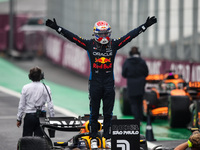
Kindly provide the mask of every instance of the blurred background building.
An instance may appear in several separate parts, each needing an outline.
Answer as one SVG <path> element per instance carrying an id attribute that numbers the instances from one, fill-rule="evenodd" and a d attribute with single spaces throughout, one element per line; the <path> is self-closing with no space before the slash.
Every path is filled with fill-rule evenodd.
<path id="1" fill-rule="evenodd" d="M 22 14 L 25 15 L 32 17 L 37 16 L 46 16 L 47 4 L 47 0 L 13 0 L 14 7 L 14 11 L 16 15 Z M 10 8 L 9 4 L 11 0 L 0 0 L 0 14 L 9 14 L 10 12 Z"/>
<path id="2" fill-rule="evenodd" d="M 111 26 L 113 31 L 112 36 L 114 39 L 124 35 L 129 31 L 137 27 L 145 22 L 147 17 L 155 15 L 158 19 L 158 23 L 147 30 L 146 33 L 141 35 L 130 43 L 129 45 L 123 48 L 120 52 L 126 54 L 132 45 L 139 46 L 144 56 L 150 58 L 154 58 L 176 60 L 180 60 L 199 61 L 200 53 L 199 47 L 200 17 L 199 13 L 200 4 L 198 0 L 125 0 L 83 0 L 18 0 L 13 0 L 14 4 L 14 9 L 15 15 L 21 16 L 32 17 L 56 18 L 58 23 L 58 24 L 83 37 L 87 38 L 91 38 L 92 34 L 92 29 L 95 22 L 99 20 L 106 20 Z M 9 14 L 10 9 L 9 4 L 10 0 L 0 0 L 0 14 Z M 2 30 L 3 19 L 0 24 L 1 30 Z"/>
<path id="3" fill-rule="evenodd" d="M 148 16 L 156 16 L 158 21 L 157 23 L 141 34 L 120 50 L 115 60 L 115 81 L 120 85 L 125 84 L 121 75 L 121 66 L 124 60 L 128 56 L 128 52 L 132 46 L 139 46 L 142 56 L 146 59 L 151 74 L 159 73 L 163 73 L 167 70 L 176 70 L 176 73 L 180 73 L 187 81 L 192 80 L 200 80 L 198 77 L 200 73 L 200 41 L 199 37 L 200 27 L 200 4 L 199 0 L 100 0 L 16 0 L 0 0 L 0 52 L 3 53 L 9 51 L 9 40 L 10 26 L 9 22 L 10 6 L 10 2 L 13 1 L 14 20 L 13 49 L 21 55 L 32 52 L 38 56 L 45 56 L 58 65 L 69 68 L 82 74 L 88 76 L 89 70 L 89 62 L 86 53 L 77 46 L 65 39 L 54 31 L 44 25 L 46 19 L 51 19 L 56 18 L 57 24 L 78 35 L 89 40 L 92 36 L 94 23 L 100 20 L 105 20 L 111 25 L 112 31 L 112 38 L 119 38 L 127 33 L 131 30 L 145 23 Z"/>
<path id="4" fill-rule="evenodd" d="M 47 0 L 47 15 L 49 19 L 55 17 L 60 25 L 81 36 L 87 38 L 91 38 L 93 25 L 97 20 L 105 20 L 112 26 L 112 37 L 117 38 L 124 35 L 129 31 L 137 27 L 145 22 L 148 16 L 156 16 L 158 20 L 158 23 L 147 30 L 145 34 L 142 34 L 125 47 L 119 52 L 126 54 L 132 45 L 136 45 L 139 46 L 143 56 L 150 58 L 154 58 L 174 60 L 180 60 L 199 61 L 200 59 L 199 35 L 200 29 L 200 11 L 199 13 L 200 3 L 198 0 L 100 0 L 62 0 Z"/>

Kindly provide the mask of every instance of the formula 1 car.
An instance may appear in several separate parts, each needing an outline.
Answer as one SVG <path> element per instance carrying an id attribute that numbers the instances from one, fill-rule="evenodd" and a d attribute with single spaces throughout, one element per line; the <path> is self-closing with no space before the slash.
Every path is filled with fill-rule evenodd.
<path id="1" fill-rule="evenodd" d="M 187 83 L 185 81 L 180 75 L 169 72 L 170 73 L 162 74 L 150 75 L 146 78 L 147 84 L 147 86 L 145 92 L 143 103 L 143 114 L 145 119 L 148 113 L 153 119 L 158 118 L 165 118 L 169 120 L 169 123 L 170 127 L 185 127 L 192 121 L 191 118 L 192 117 L 190 108 L 192 103 L 194 107 L 192 111 L 196 111 L 196 115 L 192 116 L 197 119 L 198 112 L 197 114 L 197 109 L 199 109 L 198 102 L 199 88 L 192 86 L 198 84 L 197 82 L 196 84 L 191 82 Z M 127 94 L 127 90 L 125 86 L 124 88 L 121 89 L 120 94 L 120 104 L 121 110 L 124 115 L 131 115 L 131 112 Z M 193 120 L 194 123 L 190 126 L 194 127 L 195 122 L 195 118 L 194 121 Z"/>
<path id="2" fill-rule="evenodd" d="M 89 117 L 90 116 L 86 115 L 85 116 L 76 118 L 77 117 L 58 117 L 40 118 L 40 122 L 42 130 L 44 134 L 44 137 L 23 137 L 19 139 L 17 148 L 19 149 L 17 150 L 57 150 L 82 149 L 91 149 L 90 147 L 89 126 Z M 52 138 L 56 137 L 54 136 L 56 135 L 51 135 L 51 133 L 47 134 L 45 129 L 58 131 L 65 132 L 76 132 L 76 133 L 73 137 L 69 139 L 65 139 L 60 142 L 60 141 L 53 142 Z M 101 116 L 100 115 L 98 120 L 99 126 L 99 131 L 98 133 L 99 135 L 97 139 L 98 141 L 98 148 L 101 149 L 105 149 L 105 139 L 102 135 L 103 123 L 103 117 Z M 143 150 L 147 150 L 147 143 L 145 137 L 142 135 L 140 135 L 140 149 Z M 117 119 L 116 116 L 113 116 L 113 119 Z"/>

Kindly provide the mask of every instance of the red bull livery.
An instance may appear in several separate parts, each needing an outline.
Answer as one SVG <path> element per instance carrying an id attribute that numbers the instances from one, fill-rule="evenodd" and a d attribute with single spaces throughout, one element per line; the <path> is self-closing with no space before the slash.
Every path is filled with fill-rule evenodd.
<path id="1" fill-rule="evenodd" d="M 150 26 L 157 22 L 157 19 L 154 17 L 152 17 L 147 19 L 146 23 L 131 31 L 122 37 L 118 39 L 110 39 L 111 33 L 111 27 L 107 22 L 103 21 L 99 21 L 94 25 L 93 32 L 95 37 L 91 39 L 86 39 L 82 38 L 67 30 L 57 25 L 56 21 L 48 20 L 46 21 L 46 25 L 54 29 L 59 33 L 72 42 L 73 42 L 87 51 L 90 62 L 90 69 L 89 86 L 90 108 L 90 137 L 95 140 L 98 135 L 98 122 L 99 112 L 101 99 L 103 103 L 104 129 L 103 137 L 109 140 L 111 137 L 111 124 L 112 114 L 114 103 L 115 98 L 114 79 L 114 75 L 113 71 L 114 65 L 114 60 L 118 50 L 124 46 L 134 38 L 138 36 L 142 32 L 143 32 Z M 95 141 L 93 146 L 96 147 Z"/>

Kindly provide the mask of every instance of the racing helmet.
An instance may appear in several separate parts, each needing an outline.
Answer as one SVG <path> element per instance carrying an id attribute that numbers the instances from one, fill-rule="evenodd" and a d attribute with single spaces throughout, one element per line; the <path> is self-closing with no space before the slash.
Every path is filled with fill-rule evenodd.
<path id="1" fill-rule="evenodd" d="M 111 34 L 111 28 L 109 24 L 105 21 L 99 21 L 95 23 L 93 30 L 95 38 L 95 40 L 101 44 L 107 44 L 109 42 Z"/>

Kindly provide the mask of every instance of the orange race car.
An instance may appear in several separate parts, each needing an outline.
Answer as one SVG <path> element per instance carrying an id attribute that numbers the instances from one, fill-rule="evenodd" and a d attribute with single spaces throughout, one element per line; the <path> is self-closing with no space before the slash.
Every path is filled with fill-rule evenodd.
<path id="1" fill-rule="evenodd" d="M 153 118 L 165 118 L 169 120 L 170 127 L 186 127 L 189 123 L 191 124 L 192 128 L 196 124 L 197 127 L 198 117 L 197 109 L 196 111 L 198 104 L 197 104 L 199 97 L 200 93 L 199 91 L 200 87 L 200 83 L 198 88 L 193 86 L 198 84 L 198 82 L 192 82 L 186 83 L 182 76 L 174 73 L 170 71 L 171 72 L 169 72 L 165 74 L 156 74 L 147 76 L 146 81 L 147 81 L 145 95 L 144 94 L 143 107 L 143 112 L 144 118 L 146 118 L 148 113 Z M 130 105 L 129 104 L 128 100 L 126 87 L 125 87 L 121 89 L 120 94 L 120 104 L 121 110 L 124 115 L 131 115 Z M 196 113 L 195 115 L 192 116 L 191 109 L 188 109 L 193 106 L 194 108 L 193 109 L 195 109 Z M 190 122 L 196 122 L 194 123 L 190 123 Z M 194 114 L 194 110 L 193 110 L 193 114 Z"/>

